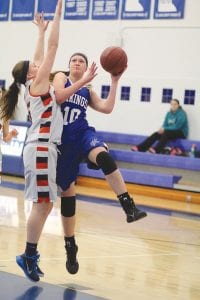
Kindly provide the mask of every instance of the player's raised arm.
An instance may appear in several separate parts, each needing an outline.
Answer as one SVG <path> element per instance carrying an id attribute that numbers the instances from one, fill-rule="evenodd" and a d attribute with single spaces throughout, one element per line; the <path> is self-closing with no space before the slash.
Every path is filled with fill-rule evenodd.
<path id="1" fill-rule="evenodd" d="M 47 29 L 49 22 L 44 20 L 44 14 L 43 12 L 41 13 L 36 13 L 35 16 L 33 23 L 37 26 L 39 33 L 34 55 L 33 57 L 33 61 L 36 65 L 40 66 L 44 58 L 44 45 L 45 33 Z"/>
<path id="2" fill-rule="evenodd" d="M 30 89 L 33 94 L 37 93 L 42 94 L 40 93 L 45 93 L 48 91 L 49 85 L 49 77 L 55 58 L 59 40 L 60 23 L 62 8 L 62 0 L 58 0 L 53 20 L 51 26 L 50 34 L 49 34 L 47 50 L 46 54 L 42 63 L 39 67 L 36 77 L 33 82 Z"/>

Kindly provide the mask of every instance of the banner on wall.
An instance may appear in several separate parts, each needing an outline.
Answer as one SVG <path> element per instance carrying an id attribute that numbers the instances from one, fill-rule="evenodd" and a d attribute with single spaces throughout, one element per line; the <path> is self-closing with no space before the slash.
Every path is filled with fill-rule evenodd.
<path id="1" fill-rule="evenodd" d="M 38 6 L 37 11 L 40 12 L 44 12 L 44 18 L 47 20 L 52 20 L 54 16 L 56 6 L 57 2 L 57 0 L 45 1 L 47 0 L 38 0 Z"/>
<path id="2" fill-rule="evenodd" d="M 119 0 L 108 0 L 110 1 L 102 0 L 93 0 L 92 13 L 92 19 L 97 20 L 103 20 L 118 19 L 119 11 Z"/>
<path id="3" fill-rule="evenodd" d="M 10 0 L 1 0 L 0 9 L 0 21 L 6 21 L 8 20 L 9 12 L 9 8 Z"/>
<path id="4" fill-rule="evenodd" d="M 65 0 L 65 6 L 64 15 L 64 19 L 79 20 L 84 20 L 89 18 L 89 14 L 90 0 Z"/>
<path id="5" fill-rule="evenodd" d="M 34 15 L 35 1 L 33 0 L 13 0 L 12 7 L 11 16 L 11 20 L 17 21 L 32 20 L 34 19 Z"/>
<path id="6" fill-rule="evenodd" d="M 151 0 L 124 0 L 122 4 L 121 20 L 122 19 L 149 19 L 150 15 Z"/>
<path id="7" fill-rule="evenodd" d="M 184 17 L 184 12 L 185 0 L 155 0 L 154 13 L 154 18 L 157 19 L 180 19 Z"/>

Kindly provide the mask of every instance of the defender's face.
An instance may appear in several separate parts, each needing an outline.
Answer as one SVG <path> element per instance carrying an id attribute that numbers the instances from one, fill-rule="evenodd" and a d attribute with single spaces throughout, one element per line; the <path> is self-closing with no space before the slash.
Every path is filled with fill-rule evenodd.
<path id="1" fill-rule="evenodd" d="M 38 71 L 39 68 L 40 67 L 33 62 L 30 62 L 29 67 L 28 74 L 27 72 L 27 76 L 30 80 L 30 78 L 34 78 L 36 75 Z"/>

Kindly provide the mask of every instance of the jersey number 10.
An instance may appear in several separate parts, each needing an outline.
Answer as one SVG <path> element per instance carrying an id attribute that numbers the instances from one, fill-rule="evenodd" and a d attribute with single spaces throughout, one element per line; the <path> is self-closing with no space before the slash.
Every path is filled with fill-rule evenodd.
<path id="1" fill-rule="evenodd" d="M 72 123 L 77 119 L 81 112 L 81 110 L 76 108 L 65 107 L 64 112 L 65 110 L 64 119 L 64 125 L 67 125 Z"/>

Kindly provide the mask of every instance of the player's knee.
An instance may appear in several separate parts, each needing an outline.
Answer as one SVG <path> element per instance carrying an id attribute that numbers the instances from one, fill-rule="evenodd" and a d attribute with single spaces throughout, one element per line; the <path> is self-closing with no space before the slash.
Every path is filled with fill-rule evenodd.
<path id="1" fill-rule="evenodd" d="M 108 152 L 104 151 L 101 152 L 97 154 L 96 160 L 97 164 L 102 170 L 105 175 L 108 175 L 112 173 L 116 170 L 117 170 L 117 166 L 115 161 L 114 160 L 109 154 Z"/>
<path id="2" fill-rule="evenodd" d="M 76 201 L 75 196 L 69 196 L 71 197 L 67 196 L 69 197 L 61 197 L 61 215 L 65 217 L 71 217 L 75 215 L 76 205 Z"/>

